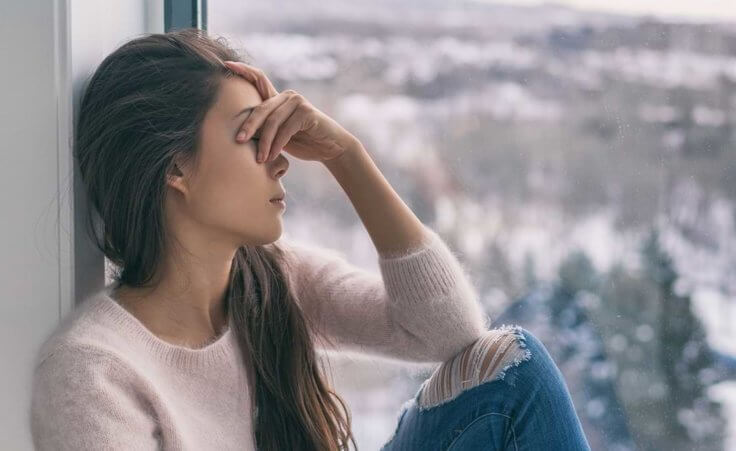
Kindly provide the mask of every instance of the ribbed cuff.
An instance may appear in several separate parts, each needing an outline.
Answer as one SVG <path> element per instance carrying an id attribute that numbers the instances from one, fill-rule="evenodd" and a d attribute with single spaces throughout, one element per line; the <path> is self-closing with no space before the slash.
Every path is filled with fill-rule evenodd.
<path id="1" fill-rule="evenodd" d="M 425 226 L 425 239 L 423 244 L 419 247 L 408 250 L 404 254 L 389 256 L 379 256 L 379 267 L 383 276 L 388 295 L 393 299 L 399 299 L 411 302 L 426 302 L 432 299 L 443 297 L 455 292 L 461 279 L 465 277 L 464 271 L 456 257 L 437 233 Z"/>

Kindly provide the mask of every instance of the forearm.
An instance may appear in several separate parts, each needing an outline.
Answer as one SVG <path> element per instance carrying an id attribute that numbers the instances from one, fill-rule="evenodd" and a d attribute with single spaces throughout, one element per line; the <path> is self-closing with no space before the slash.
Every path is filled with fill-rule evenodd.
<path id="1" fill-rule="evenodd" d="M 423 224 L 403 201 L 385 178 L 361 143 L 358 141 L 342 155 L 336 159 L 325 161 L 325 165 L 344 190 L 368 232 L 379 255 L 389 255 L 418 247 L 424 240 Z"/>

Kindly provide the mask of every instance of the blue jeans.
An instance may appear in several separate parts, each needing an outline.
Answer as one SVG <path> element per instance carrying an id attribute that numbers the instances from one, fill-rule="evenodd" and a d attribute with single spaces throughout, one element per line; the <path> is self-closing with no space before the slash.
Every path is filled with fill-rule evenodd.
<path id="1" fill-rule="evenodd" d="M 381 451 L 426 451 L 523 450 L 566 451 L 591 450 L 576 413 L 570 395 L 561 373 L 541 341 L 527 330 L 520 328 L 523 338 L 522 343 L 531 353 L 531 358 L 507 369 L 504 377 L 482 383 L 464 391 L 456 397 L 438 405 L 423 407 L 418 404 L 419 396 L 427 381 L 422 384 L 414 398 L 407 401 L 402 408 L 394 435 L 382 446 Z"/>

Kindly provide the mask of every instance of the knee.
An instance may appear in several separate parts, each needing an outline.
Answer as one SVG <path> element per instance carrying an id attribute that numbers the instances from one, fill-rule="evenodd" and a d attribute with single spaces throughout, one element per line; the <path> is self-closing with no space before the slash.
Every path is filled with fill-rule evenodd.
<path id="1" fill-rule="evenodd" d="M 504 378 L 508 368 L 530 359 L 532 353 L 525 342 L 531 338 L 536 346 L 538 339 L 525 330 L 518 326 L 503 326 L 488 330 L 474 342 L 448 361 L 442 363 L 425 382 L 420 393 L 419 403 L 422 408 L 427 408 L 435 406 L 453 399 L 462 392 L 483 383 Z"/>
<path id="2" fill-rule="evenodd" d="M 546 352 L 546 349 L 542 341 L 537 336 L 527 329 L 520 326 L 512 326 L 516 332 L 520 337 L 526 347 L 535 350 L 540 349 L 544 349 Z"/>
<path id="3" fill-rule="evenodd" d="M 527 348 L 534 357 L 535 365 L 540 366 L 539 372 L 543 370 L 543 367 L 547 367 L 551 366 L 557 368 L 556 364 L 553 359 L 544 343 L 534 334 L 528 330 L 517 326 L 516 328 L 521 337 L 524 347 Z"/>
<path id="4" fill-rule="evenodd" d="M 507 369 L 531 358 L 531 353 L 526 342 L 529 337 L 536 340 L 529 332 L 519 326 L 504 325 L 489 330 L 472 345 L 469 352 L 473 357 L 472 368 L 473 381 L 476 385 L 481 383 L 504 378 Z"/>

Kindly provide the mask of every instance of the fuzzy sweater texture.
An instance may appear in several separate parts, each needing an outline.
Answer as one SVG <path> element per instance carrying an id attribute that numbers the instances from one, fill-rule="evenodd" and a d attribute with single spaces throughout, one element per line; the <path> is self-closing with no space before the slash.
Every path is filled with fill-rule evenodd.
<path id="1" fill-rule="evenodd" d="M 83 300 L 46 339 L 36 356 L 29 421 L 36 450 L 256 450 L 248 375 L 231 322 L 218 337 L 200 348 L 190 348 L 172 344 L 157 337 L 111 297 L 112 283 Z M 377 255 L 380 274 L 351 265 L 339 251 L 283 238 L 277 241 L 286 251 L 288 282 L 307 320 L 314 325 L 315 348 L 319 351 L 358 353 L 393 360 L 413 362 L 442 362 L 452 357 L 481 336 L 490 325 L 461 262 L 436 232 L 426 226 L 423 244 L 402 253 Z M 326 335 L 334 345 L 318 339 Z"/>

